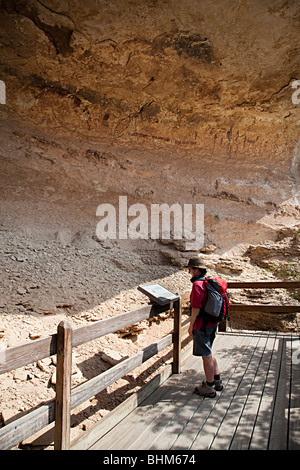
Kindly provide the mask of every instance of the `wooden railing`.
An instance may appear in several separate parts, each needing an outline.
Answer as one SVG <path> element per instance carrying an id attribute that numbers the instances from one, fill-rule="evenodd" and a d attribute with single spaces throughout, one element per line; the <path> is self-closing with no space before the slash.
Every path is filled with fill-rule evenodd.
<path id="1" fill-rule="evenodd" d="M 169 303 L 163 307 L 151 304 L 135 310 L 85 326 L 72 329 L 67 322 L 61 322 L 58 326 L 57 333 L 28 343 L 0 350 L 0 374 L 10 371 L 39 360 L 57 354 L 57 371 L 56 398 L 6 425 L 0 429 L 0 449 L 10 449 L 50 424 L 55 421 L 55 428 L 54 449 L 68 449 L 70 444 L 70 411 L 97 394 L 165 348 L 173 344 L 173 356 L 172 373 L 180 373 L 182 358 L 182 336 L 187 332 L 188 324 L 182 327 L 182 310 L 181 305 L 190 298 L 188 294 L 182 296 L 172 307 Z M 122 361 L 115 366 L 83 383 L 71 390 L 71 364 L 72 348 L 127 327 L 169 310 L 174 307 L 174 329 L 172 333 L 147 347 L 131 357 Z M 277 313 L 300 312 L 300 306 L 291 305 L 241 304 L 231 303 L 230 311 L 265 311 Z M 261 288 L 278 288 L 295 289 L 300 288 L 300 282 L 261 281 L 263 282 L 228 282 L 229 289 Z"/>
<path id="2" fill-rule="evenodd" d="M 285 314 L 300 312 L 300 297 L 299 299 L 299 305 L 294 305 L 262 304 L 257 303 L 245 304 L 230 302 L 230 313 L 235 312 L 265 312 L 277 314 L 287 313 Z M 229 294 L 232 289 L 300 289 L 300 281 L 247 281 L 229 281 L 228 284 Z M 219 325 L 219 331 L 225 332 L 227 328 L 227 323 L 225 322 Z M 184 304 L 189 298 L 189 294 L 182 295 L 182 303 Z"/>
<path id="3" fill-rule="evenodd" d="M 231 312 L 236 311 L 254 311 L 274 313 L 293 313 L 300 312 L 300 305 L 285 305 L 263 304 L 254 303 L 252 304 L 243 304 L 231 303 L 230 308 Z M 270 281 L 244 282 L 228 282 L 228 289 L 243 289 L 247 288 L 258 289 L 277 289 L 281 288 L 288 289 L 300 289 L 300 281 Z"/>
<path id="4" fill-rule="evenodd" d="M 62 322 L 58 325 L 57 333 L 37 340 L 32 343 L 24 343 L 20 345 L 0 350 L 0 374 L 7 372 L 36 361 L 57 354 L 57 365 L 56 398 L 6 425 L 0 429 L 0 450 L 10 449 L 50 424 L 55 421 L 54 449 L 68 449 L 70 444 L 70 415 L 72 410 L 110 385 L 173 343 L 173 356 L 172 373 L 180 373 L 181 331 L 181 303 L 180 299 L 172 305 L 168 304 L 164 306 L 150 305 L 123 314 L 74 329 L 66 322 Z M 115 366 L 83 383 L 71 390 L 71 366 L 72 348 L 114 332 L 169 310 L 172 306 L 174 310 L 174 332 L 147 347 L 131 357 L 122 361 Z"/>

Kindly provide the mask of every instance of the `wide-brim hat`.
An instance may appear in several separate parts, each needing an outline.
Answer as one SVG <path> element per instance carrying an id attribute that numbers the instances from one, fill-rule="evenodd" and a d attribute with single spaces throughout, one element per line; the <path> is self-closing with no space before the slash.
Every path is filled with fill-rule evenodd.
<path id="1" fill-rule="evenodd" d="M 192 267 L 190 268 L 207 269 L 207 267 L 206 267 L 203 259 L 199 256 L 194 256 L 196 257 L 191 258 L 188 263 L 187 268 Z"/>

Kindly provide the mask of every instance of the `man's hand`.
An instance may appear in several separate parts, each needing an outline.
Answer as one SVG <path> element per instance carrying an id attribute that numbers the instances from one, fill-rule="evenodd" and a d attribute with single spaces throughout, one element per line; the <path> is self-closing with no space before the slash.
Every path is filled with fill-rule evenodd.
<path id="1" fill-rule="evenodd" d="M 190 324 L 188 331 L 189 336 L 193 336 L 193 325 Z"/>

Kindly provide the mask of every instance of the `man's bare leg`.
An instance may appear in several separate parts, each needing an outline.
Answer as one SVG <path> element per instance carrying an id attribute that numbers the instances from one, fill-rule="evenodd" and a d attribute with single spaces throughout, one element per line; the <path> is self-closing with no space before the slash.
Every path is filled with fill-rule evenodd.
<path id="1" fill-rule="evenodd" d="M 215 375 L 219 375 L 219 371 L 217 362 L 214 356 L 212 355 L 208 355 L 210 356 L 202 356 L 204 370 L 206 378 L 206 381 L 210 383 L 214 382 L 214 379 Z"/>

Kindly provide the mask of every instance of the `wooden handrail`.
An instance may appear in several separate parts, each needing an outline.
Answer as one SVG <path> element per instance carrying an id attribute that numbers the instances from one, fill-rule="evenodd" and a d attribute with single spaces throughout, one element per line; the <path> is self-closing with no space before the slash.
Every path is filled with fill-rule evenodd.
<path id="1" fill-rule="evenodd" d="M 75 408 L 93 396 L 99 393 L 114 382 L 145 362 L 153 356 L 173 343 L 176 336 L 180 339 L 180 334 L 173 333 L 152 344 L 136 354 L 86 382 L 81 384 L 72 390 L 70 402 L 70 410 Z M 64 396 L 59 396 L 31 412 L 12 422 L 0 429 L 0 450 L 8 449 L 42 429 L 55 420 L 55 402 L 62 402 Z M 138 322 L 164 312 L 170 309 L 170 304 L 163 306 L 149 304 L 139 309 L 85 326 L 73 329 L 72 347 L 82 344 Z M 31 348 L 37 344 L 31 343 L 25 343 L 19 346 L 8 348 L 2 351 L 0 369 L 2 373 L 32 362 L 37 361 L 36 357 L 47 357 L 57 352 L 57 343 L 58 335 L 52 335 L 40 340 L 36 348 Z M 68 447 L 68 441 L 62 428 L 65 420 L 61 420 L 61 429 L 55 433 L 59 440 L 55 445 L 56 449 Z M 174 302 L 174 317 L 181 317 L 180 302 Z M 57 372 L 57 382 L 60 380 L 58 374 L 64 375 L 65 371 L 62 366 Z M 176 351 L 181 348 L 177 341 Z M 180 324 L 181 320 L 179 318 L 176 323 Z M 21 352 L 25 354 L 21 358 Z M 181 367 L 177 364 L 177 369 Z M 10 364 L 13 368 L 9 369 Z"/>
<path id="2" fill-rule="evenodd" d="M 228 287 L 229 289 L 236 288 L 240 289 L 243 288 L 255 288 L 259 289 L 270 288 L 283 288 L 287 289 L 300 288 L 300 281 L 229 281 L 228 283 Z"/>
<path id="3" fill-rule="evenodd" d="M 73 333 L 72 348 L 80 345 L 132 325 L 143 320 L 151 318 L 156 315 L 166 311 L 171 307 L 168 305 L 164 306 L 154 305 L 151 304 L 129 312 L 96 322 L 92 324 L 73 329 Z M 35 340 L 34 342 L 28 342 L 15 346 L 0 350 L 0 374 L 13 370 L 28 364 L 56 354 L 57 350 L 57 335 L 55 334 Z"/>
<path id="4" fill-rule="evenodd" d="M 255 289 L 275 289 L 279 288 L 290 289 L 296 289 L 300 288 L 300 281 L 228 281 L 228 289 L 244 289 L 248 288 Z M 230 311 L 246 311 L 265 312 L 277 314 L 290 313 L 295 313 L 300 312 L 300 305 L 285 305 L 263 304 L 254 303 L 250 304 L 244 304 L 230 303 Z"/>
<path id="5" fill-rule="evenodd" d="M 284 305 L 264 304 L 236 304 L 230 303 L 230 312 L 246 311 L 251 312 L 251 311 L 256 312 L 263 312 L 275 314 L 284 314 L 295 313 L 300 312 L 300 305 Z"/>

